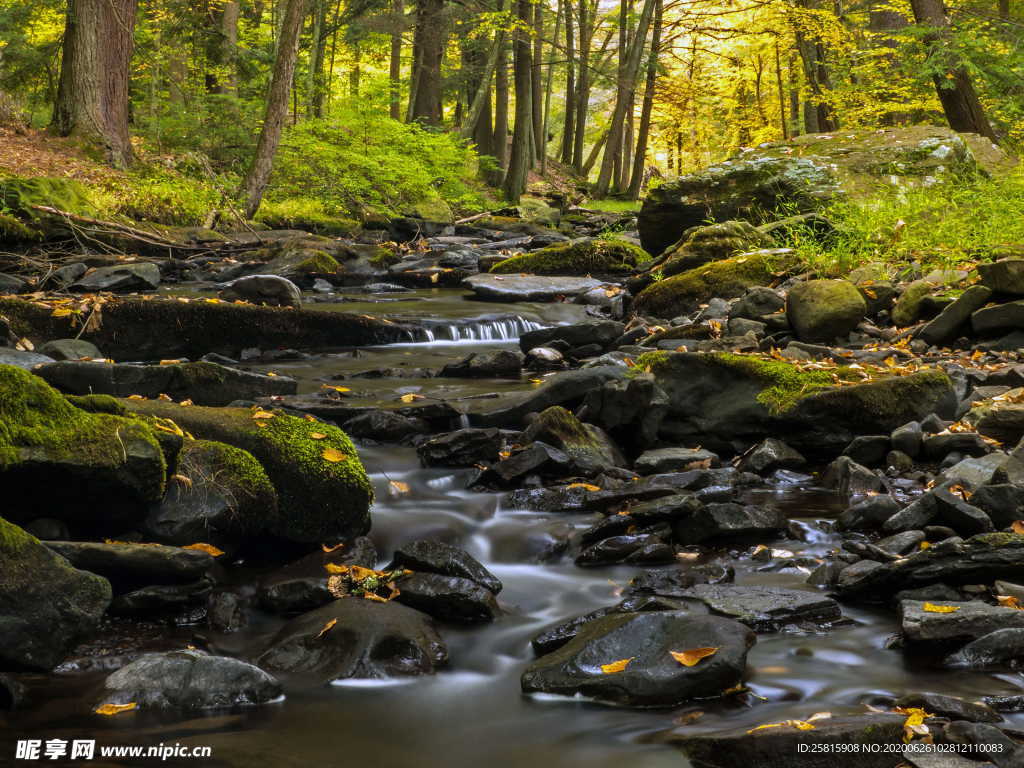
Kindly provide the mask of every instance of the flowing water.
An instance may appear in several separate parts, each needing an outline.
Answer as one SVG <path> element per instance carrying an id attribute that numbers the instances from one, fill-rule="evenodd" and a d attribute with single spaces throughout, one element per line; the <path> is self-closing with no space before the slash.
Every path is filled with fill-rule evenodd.
<path id="1" fill-rule="evenodd" d="M 566 556 L 542 564 L 535 560 L 553 530 L 591 525 L 595 515 L 531 512 L 509 507 L 500 494 L 465 491 L 468 470 L 422 469 L 413 448 L 366 445 L 359 451 L 377 489 L 372 537 L 384 559 L 403 542 L 428 536 L 463 546 L 505 583 L 499 599 L 507 615 L 482 628 L 442 628 L 449 647 L 450 667 L 434 677 L 391 683 L 351 682 L 313 690 L 288 688 L 283 701 L 240 713 L 169 722 L 131 714 L 103 720 L 85 714 L 91 688 L 103 677 L 102 669 L 29 679 L 33 705 L 7 718 L 9 733 L 26 738 L 95 738 L 99 744 L 179 744 L 212 746 L 213 759 L 190 765 L 291 767 L 355 765 L 378 768 L 450 767 L 455 768 L 587 768 L 686 766 L 686 758 L 665 742 L 667 733 L 741 728 L 826 712 L 864 712 L 864 705 L 912 691 L 935 691 L 969 698 L 1022 692 L 1021 676 L 938 671 L 883 646 L 897 628 L 891 611 L 843 606 L 853 624 L 822 633 L 761 634 L 748 659 L 749 684 L 754 694 L 741 702 L 696 704 L 673 711 L 631 711 L 557 697 L 524 697 L 519 690 L 519 675 L 533 657 L 529 639 L 549 625 L 618 601 L 624 585 L 638 572 L 634 567 L 579 568 Z M 515 346 L 512 329 L 581 319 L 580 308 L 561 305 L 484 305 L 463 300 L 453 291 L 421 292 L 416 299 L 384 304 L 346 302 L 319 307 L 429 318 L 436 329 L 433 341 L 318 355 L 308 359 L 258 367 L 296 376 L 306 392 L 333 376 L 384 367 L 437 367 L 474 351 Z M 736 582 L 806 589 L 807 566 L 779 568 L 786 560 L 821 557 L 838 542 L 828 523 L 844 506 L 834 494 L 814 489 L 811 477 L 790 476 L 768 491 L 757 491 L 751 502 L 783 506 L 792 520 L 791 536 L 761 543 L 778 550 L 770 564 L 755 562 L 742 551 L 721 550 L 717 557 L 736 568 Z M 412 388 L 433 396 L 455 397 L 529 389 L 532 383 L 414 378 L 348 380 L 355 403 L 388 401 Z M 178 647 L 204 637 L 218 648 L 239 651 L 277 630 L 283 620 L 260 614 L 244 631 L 220 638 L 203 626 L 135 629 L 122 639 L 123 652 L 144 642 L 147 649 Z M 393 496 L 389 483 L 394 479 L 409 484 L 408 492 Z M 107 629 L 112 637 L 124 627 Z"/>

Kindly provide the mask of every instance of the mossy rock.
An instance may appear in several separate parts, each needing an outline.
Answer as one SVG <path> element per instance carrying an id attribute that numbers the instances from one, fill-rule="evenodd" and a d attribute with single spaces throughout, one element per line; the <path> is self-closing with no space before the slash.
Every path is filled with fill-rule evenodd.
<path id="1" fill-rule="evenodd" d="M 771 247 L 774 241 L 747 221 L 728 221 L 695 228 L 686 231 L 677 243 L 666 250 L 663 262 L 660 266 L 664 276 L 668 277 L 703 265 L 709 262 L 728 258 L 742 252 L 748 252 L 763 248 Z"/>
<path id="2" fill-rule="evenodd" d="M 352 442 L 344 432 L 335 426 L 291 416 L 275 409 L 271 418 L 254 418 L 254 411 L 242 408 L 183 407 L 169 402 L 128 400 L 124 403 L 132 412 L 169 419 L 197 438 L 225 443 L 249 452 L 259 461 L 277 492 L 280 513 L 269 529 L 275 535 L 293 542 L 312 543 L 346 539 L 365 534 L 370 528 L 369 508 L 373 498 L 372 487 Z"/>
<path id="3" fill-rule="evenodd" d="M 665 318 L 670 318 L 693 311 L 712 298 L 738 298 L 751 287 L 769 285 L 776 279 L 777 273 L 787 270 L 791 257 L 791 252 L 785 249 L 757 251 L 710 263 L 655 282 L 639 293 L 633 307 L 636 313 Z"/>
<path id="4" fill-rule="evenodd" d="M 565 275 L 582 276 L 594 274 L 603 275 L 627 274 L 651 258 L 642 248 L 626 241 L 594 238 L 584 238 L 568 242 L 552 245 L 538 250 L 517 255 L 495 264 L 491 269 L 491 273 L 508 274 L 527 273 L 541 275 Z"/>
<path id="5" fill-rule="evenodd" d="M 42 379 L 19 368 L 0 365 L 0 477 L 6 492 L 6 515 L 20 521 L 37 516 L 55 517 L 74 523 L 98 525 L 107 529 L 137 520 L 147 505 L 162 498 L 167 464 L 153 430 L 140 420 L 104 412 L 89 412 L 76 407 Z"/>
<path id="6" fill-rule="evenodd" d="M 72 179 L 47 177 L 21 178 L 13 176 L 0 177 L 0 205 L 20 218 L 27 219 L 35 219 L 40 215 L 31 206 L 45 206 L 72 213 L 87 215 L 96 212 L 95 207 L 91 202 L 86 188 L 79 182 Z"/>
<path id="7" fill-rule="evenodd" d="M 450 224 L 454 221 L 454 215 L 450 206 L 440 197 L 426 199 L 404 206 L 401 212 L 405 215 L 431 222 Z"/>
<path id="8" fill-rule="evenodd" d="M 571 457 L 579 471 L 589 475 L 617 466 L 622 466 L 626 463 L 618 449 L 610 439 L 600 428 L 582 422 L 571 412 L 560 406 L 552 406 L 541 412 L 523 434 L 522 441 L 526 443 L 538 441 L 551 445 L 563 451 Z"/>
<path id="9" fill-rule="evenodd" d="M 324 214 L 319 215 L 313 213 L 290 215 L 272 212 L 262 213 L 257 216 L 257 222 L 270 229 L 285 230 L 299 230 L 321 235 L 335 237 L 351 237 L 359 233 L 362 227 L 359 221 L 349 218 Z"/>
<path id="10" fill-rule="evenodd" d="M 49 671 L 63 660 L 69 651 L 94 630 L 111 601 L 111 586 L 107 580 L 95 574 L 73 568 L 66 559 L 54 553 L 34 537 L 5 519 L 0 518 L 0 634 L 3 638 L 0 648 L 0 669 Z"/>
<path id="11" fill-rule="evenodd" d="M 34 242 L 41 240 L 43 238 L 43 234 L 41 230 L 28 226 L 20 220 L 12 215 L 0 213 L 0 243 L 11 243 Z"/>
<path id="12" fill-rule="evenodd" d="M 904 327 L 912 325 L 920 319 L 924 300 L 936 289 L 936 285 L 928 281 L 922 280 L 917 280 L 906 286 L 894 305 L 891 313 L 893 322 L 898 327 Z"/>
<path id="13" fill-rule="evenodd" d="M 863 319 L 867 311 L 867 303 L 855 285 L 845 280 L 809 280 L 797 284 L 789 292 L 787 299 L 787 317 L 799 340 L 810 342 L 830 342 L 847 336 Z"/>

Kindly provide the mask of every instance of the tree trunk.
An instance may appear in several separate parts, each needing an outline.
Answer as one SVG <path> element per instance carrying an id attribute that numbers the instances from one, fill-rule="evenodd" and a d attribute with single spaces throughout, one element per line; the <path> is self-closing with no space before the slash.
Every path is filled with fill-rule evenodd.
<path id="1" fill-rule="evenodd" d="M 542 102 L 543 94 L 542 71 L 543 67 L 544 5 L 547 0 L 534 0 L 532 68 L 531 91 L 533 100 L 532 108 L 534 147 L 534 154 L 536 161 L 540 162 L 546 152 L 546 138 L 543 132 L 543 107 Z"/>
<path id="2" fill-rule="evenodd" d="M 491 174 L 489 181 L 494 186 L 501 186 L 504 179 L 504 171 L 507 167 L 508 153 L 509 109 L 508 48 L 507 34 L 500 47 L 495 72 L 495 107 L 493 153 L 499 170 Z M 505 0 L 498 0 L 498 11 L 504 11 L 506 6 Z"/>
<path id="3" fill-rule="evenodd" d="M 869 13 L 869 29 L 873 34 L 873 44 L 878 48 L 888 50 L 879 58 L 887 69 L 896 67 L 898 54 L 898 43 L 889 33 L 901 30 L 908 26 L 908 21 L 903 14 L 884 5 L 870 7 Z M 909 121 L 909 114 L 905 111 L 890 111 L 880 116 L 880 124 L 885 125 L 898 125 Z M 894 88 L 890 100 L 898 98 Z"/>
<path id="4" fill-rule="evenodd" d="M 522 26 L 516 29 L 513 47 L 514 58 L 515 122 L 508 168 L 503 187 L 507 200 L 516 204 L 526 187 L 528 174 L 534 153 L 534 146 L 532 142 L 533 121 L 532 72 L 532 53 L 529 35 L 525 30 L 529 28 L 532 13 L 531 0 L 516 0 L 516 15 Z"/>
<path id="5" fill-rule="evenodd" d="M 782 134 L 784 140 L 789 138 L 789 134 L 787 118 L 787 109 L 786 94 L 783 80 L 780 47 L 777 39 L 774 48 L 776 83 L 778 100 L 780 112 L 780 123 Z"/>
<path id="6" fill-rule="evenodd" d="M 214 71 L 208 71 L 206 75 L 206 85 L 208 93 L 237 93 L 237 62 L 238 28 L 240 16 L 240 4 L 235 0 L 228 0 L 219 11 L 209 10 L 210 31 L 207 49 L 208 64 L 214 67 Z"/>
<path id="7" fill-rule="evenodd" d="M 546 174 L 547 166 L 547 145 L 549 133 L 550 106 L 552 93 L 556 46 L 552 45 L 549 50 L 547 66 L 546 81 L 544 89 L 543 113 L 541 130 L 543 138 L 543 149 L 540 160 L 540 172 L 542 176 Z M 555 26 L 552 40 L 558 41 L 565 4 L 564 0 L 559 0 L 557 8 Z"/>
<path id="8" fill-rule="evenodd" d="M 660 51 L 663 14 L 663 0 L 656 0 L 655 4 L 650 53 L 648 60 L 646 80 L 631 177 L 628 190 L 629 198 L 633 200 L 639 199 L 646 165 L 646 155 L 650 132 L 651 121 L 658 74 L 658 59 Z"/>
<path id="9" fill-rule="evenodd" d="M 323 102 L 325 89 L 323 71 L 327 38 L 326 28 L 327 14 L 327 0 L 313 0 L 312 13 L 313 17 L 307 86 L 307 119 L 320 118 L 323 113 Z"/>
<path id="10" fill-rule="evenodd" d="M 245 198 L 245 218 L 252 218 L 258 209 L 269 180 L 288 109 L 288 103 L 293 80 L 305 10 L 306 0 L 287 0 L 278 47 L 278 54 L 275 63 L 268 95 L 264 120 L 252 162 L 240 191 Z"/>
<path id="11" fill-rule="evenodd" d="M 575 104 L 576 89 L 575 74 L 576 67 L 575 34 L 573 24 L 573 7 L 572 0 L 561 0 L 564 6 L 564 11 L 566 26 L 566 74 L 564 118 L 560 159 L 562 163 L 568 165 L 572 163 L 573 154 L 576 105 Z"/>
<path id="12" fill-rule="evenodd" d="M 402 38 L 404 27 L 404 0 L 392 0 L 392 27 L 390 46 L 389 76 L 390 102 L 390 117 L 395 120 L 401 120 L 401 66 Z"/>
<path id="13" fill-rule="evenodd" d="M 934 77 L 937 93 L 950 127 L 959 132 L 979 133 L 995 142 L 996 137 L 984 111 L 967 70 L 961 65 L 951 65 L 945 73 L 937 73 Z M 916 23 L 928 30 L 922 39 L 930 57 L 948 58 L 952 55 L 949 49 L 950 28 L 940 0 L 910 0 Z"/>
<path id="14" fill-rule="evenodd" d="M 1008 21 L 1010 18 L 1010 0 L 998 0 L 998 10 L 999 18 L 1004 21 Z"/>
<path id="15" fill-rule="evenodd" d="M 594 19 L 596 15 L 596 3 L 594 7 L 595 14 L 590 14 L 587 0 L 579 0 L 579 45 L 577 53 L 578 67 L 578 89 L 575 101 L 576 110 L 572 164 L 577 173 L 582 174 L 586 122 L 590 93 L 590 52 L 594 31 Z"/>
<path id="16" fill-rule="evenodd" d="M 118 168 L 128 167 L 133 158 L 129 134 L 129 75 L 134 43 L 134 31 L 137 0 L 71 0 L 68 7 L 62 64 L 52 126 L 63 136 L 78 136 L 103 146 L 107 162 Z"/>
<path id="17" fill-rule="evenodd" d="M 819 41 L 808 38 L 798 25 L 795 31 L 798 51 L 801 57 L 806 80 L 813 98 L 808 100 L 804 106 L 804 115 L 805 129 L 806 133 L 829 132 L 837 130 L 838 125 L 825 98 L 825 92 L 831 89 L 830 76 L 826 60 L 826 52 L 823 44 Z M 805 10 L 818 10 L 821 0 L 798 0 L 798 5 Z"/>
<path id="18" fill-rule="evenodd" d="M 467 139 L 477 136 L 478 149 L 486 155 L 488 147 L 480 147 L 481 127 L 484 126 L 490 129 L 490 104 L 491 84 L 501 53 L 504 48 L 506 35 L 504 30 L 499 30 L 496 34 L 489 51 L 487 59 L 466 118 L 460 132 L 460 138 Z"/>
<path id="19" fill-rule="evenodd" d="M 441 68 L 444 55 L 444 45 L 446 37 L 444 0 L 418 0 L 415 35 L 417 40 L 418 56 L 415 93 L 410 97 L 412 101 L 411 120 L 417 120 L 429 125 L 440 125 L 442 121 L 441 104 L 442 73 Z"/>
<path id="20" fill-rule="evenodd" d="M 634 37 L 629 49 L 624 67 L 619 71 L 615 104 L 609 128 L 609 133 L 605 151 L 594 192 L 594 196 L 599 199 L 607 195 L 612 177 L 615 156 L 621 152 L 623 136 L 625 112 L 630 102 L 631 95 L 636 82 L 649 27 L 656 0 L 645 0 Z"/>

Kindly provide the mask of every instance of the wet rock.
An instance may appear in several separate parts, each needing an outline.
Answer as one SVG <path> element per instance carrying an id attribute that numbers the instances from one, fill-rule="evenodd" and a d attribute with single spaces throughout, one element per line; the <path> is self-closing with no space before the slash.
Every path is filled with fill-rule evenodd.
<path id="1" fill-rule="evenodd" d="M 569 455 L 541 441 L 534 441 L 529 446 L 494 464 L 481 474 L 473 487 L 489 487 L 493 485 L 504 486 L 514 485 L 520 478 L 534 473 L 551 477 L 564 477 L 574 474 L 576 467 Z"/>
<path id="2" fill-rule="evenodd" d="M 673 733 L 671 740 L 681 748 L 693 765 L 708 768 L 826 768 L 840 763 L 836 755 L 849 751 L 857 744 L 856 765 L 860 768 L 896 768 L 902 761 L 902 754 L 889 751 L 893 744 L 901 743 L 906 716 L 895 714 L 870 714 L 827 718 L 815 721 L 812 729 L 802 730 L 790 725 L 752 730 L 746 726 L 736 729 L 697 734 L 685 729 Z"/>
<path id="3" fill-rule="evenodd" d="M 290 279 L 275 275 L 252 275 L 246 277 L 242 277 L 227 284 L 220 292 L 220 297 L 227 301 L 243 300 L 258 305 L 301 307 L 302 302 L 301 291 Z"/>
<path id="4" fill-rule="evenodd" d="M 980 335 L 988 335 L 1002 331 L 1013 331 L 1019 329 L 1024 319 L 1024 300 L 1018 300 L 982 308 L 976 311 L 971 316 L 971 326 L 974 333 Z"/>
<path id="5" fill-rule="evenodd" d="M 0 627 L 5 641 L 0 646 L 0 668 L 48 671 L 58 664 L 75 645 L 94 631 L 111 600 L 111 587 L 107 580 L 94 574 L 73 568 L 67 560 L 53 552 L 20 528 L 0 518 Z"/>
<path id="6" fill-rule="evenodd" d="M 806 465 L 806 460 L 803 455 L 780 440 L 773 438 L 767 438 L 759 443 L 741 458 L 739 467 L 744 471 L 766 474 L 781 469 L 799 469 Z"/>
<path id="7" fill-rule="evenodd" d="M 399 567 L 418 572 L 426 572 L 467 579 L 476 583 L 495 594 L 501 591 L 502 583 L 478 561 L 465 551 L 458 547 L 438 541 L 418 540 L 403 545 L 395 551 L 391 567 L 395 568 Z"/>
<path id="8" fill-rule="evenodd" d="M 385 443 L 402 443 L 429 432 L 430 428 L 427 422 L 418 418 L 394 411 L 382 409 L 376 409 L 345 419 L 341 426 L 353 437 Z"/>
<path id="9" fill-rule="evenodd" d="M 1024 613 L 1014 608 L 989 605 L 980 601 L 962 602 L 944 602 L 941 606 L 956 608 L 950 612 L 937 612 L 925 609 L 930 603 L 905 600 L 900 605 L 902 633 L 908 641 L 919 643 L 940 643 L 959 640 L 975 640 L 997 630 L 1024 628 Z"/>
<path id="10" fill-rule="evenodd" d="M 372 542 L 367 537 L 360 537 L 330 552 L 316 551 L 271 573 L 262 580 L 257 592 L 258 601 L 266 610 L 281 614 L 293 614 L 313 610 L 329 603 L 334 599 L 327 586 L 329 575 L 326 565 L 354 565 L 366 568 L 374 568 L 377 562 L 377 552 Z"/>
<path id="11" fill-rule="evenodd" d="M 780 509 L 726 502 L 706 504 L 691 514 L 673 521 L 672 528 L 676 541 L 681 544 L 696 544 L 718 539 L 760 536 L 786 529 L 787 522 L 785 514 Z"/>
<path id="12" fill-rule="evenodd" d="M 890 438 L 886 435 L 865 435 L 856 437 L 846 448 L 843 455 L 847 456 L 859 464 L 870 466 L 877 466 L 883 464 L 890 449 Z"/>
<path id="13" fill-rule="evenodd" d="M 1006 668 L 1016 668 L 1024 658 L 1024 627 L 998 629 L 982 635 L 946 657 L 943 664 L 950 667 L 983 670 Z"/>
<path id="14" fill-rule="evenodd" d="M 559 300 L 563 297 L 574 296 L 602 285 L 601 281 L 584 277 L 571 277 L 477 274 L 463 280 L 462 285 L 472 291 L 477 299 L 502 302 L 531 301 L 543 302 Z"/>
<path id="15" fill-rule="evenodd" d="M 200 578 L 214 565 L 214 557 L 202 551 L 148 544 L 49 541 L 46 546 L 69 561 L 76 568 L 95 573 L 109 580 L 116 592 L 151 584 L 188 583 Z"/>
<path id="16" fill-rule="evenodd" d="M 619 514 L 609 515 L 583 532 L 580 538 L 580 546 L 587 547 L 608 538 L 647 529 L 681 518 L 689 518 L 702 508 L 702 503 L 694 494 L 676 494 L 634 504 L 623 510 Z"/>
<path id="17" fill-rule="evenodd" d="M 979 458 L 965 458 L 944 469 L 940 476 L 942 482 L 962 485 L 969 490 L 974 490 L 997 479 L 996 475 L 1006 462 L 1006 455 L 1000 452 L 996 452 Z"/>
<path id="18" fill-rule="evenodd" d="M 895 702 L 896 706 L 906 708 L 920 708 L 939 717 L 943 717 L 953 720 L 963 720 L 971 722 L 986 723 L 997 722 L 1003 719 L 996 711 L 986 704 L 979 702 L 973 702 L 952 696 L 934 693 L 913 693 L 901 697 Z"/>
<path id="19" fill-rule="evenodd" d="M 417 446 L 417 453 L 424 466 L 464 467 L 498 460 L 506 442 L 505 436 L 497 428 L 466 428 L 457 431 L 438 435 Z"/>
<path id="20" fill-rule="evenodd" d="M 991 485 L 983 485 L 976 490 L 970 498 L 971 504 L 985 512 L 997 529 L 1006 529 L 1016 520 L 1024 519 L 1024 487 L 1003 483 Z"/>
<path id="21" fill-rule="evenodd" d="M 206 608 L 208 626 L 215 631 L 227 634 L 238 631 L 247 624 L 244 600 L 234 593 L 229 591 L 215 591 L 209 597 Z"/>
<path id="22" fill-rule="evenodd" d="M 90 342 L 79 339 L 60 339 L 46 342 L 38 350 L 40 354 L 46 355 L 57 361 L 75 361 L 85 358 L 102 359 L 103 355 L 97 347 Z"/>
<path id="23" fill-rule="evenodd" d="M 787 318 L 800 340 L 813 342 L 818 341 L 826 342 L 845 337 L 861 322 L 867 311 L 865 300 L 853 284 L 845 280 L 810 280 L 796 284 L 790 291 L 787 300 Z"/>
<path id="24" fill-rule="evenodd" d="M 135 703 L 140 710 L 175 710 L 185 712 L 263 704 L 278 698 L 282 692 L 281 686 L 273 676 L 253 665 L 237 659 L 209 655 L 193 649 L 156 654 L 149 654 L 123 667 L 106 678 L 95 707 Z"/>
<path id="25" fill-rule="evenodd" d="M 647 570 L 632 579 L 627 590 L 627 595 L 639 597 L 652 595 L 671 598 L 693 598 L 689 590 L 697 584 L 720 584 L 733 582 L 734 572 L 731 566 L 724 566 L 715 562 L 696 566 L 682 566 L 670 569 Z"/>
<path id="26" fill-rule="evenodd" d="M 519 427 L 526 416 L 531 413 L 539 413 L 552 406 L 558 405 L 568 408 L 573 408 L 584 400 L 591 391 L 601 387 L 606 381 L 627 379 L 626 368 L 618 365 L 607 365 L 557 373 L 547 378 L 544 383 L 516 404 L 486 414 L 471 414 L 470 419 L 473 426 L 500 426 Z"/>
<path id="27" fill-rule="evenodd" d="M 755 643 L 755 636 L 748 628 L 731 620 L 708 616 L 692 617 L 683 611 L 614 614 L 583 624 L 572 640 L 532 663 L 522 675 L 522 691 L 584 696 L 605 703 L 637 707 L 671 707 L 693 698 L 717 696 L 740 682 L 745 671 L 747 650 Z M 690 668 L 678 663 L 669 652 L 717 646 L 718 651 Z M 623 659 L 631 659 L 623 671 L 605 674 L 600 666 Z"/>
<path id="28" fill-rule="evenodd" d="M 551 347 L 541 346 L 530 349 L 526 354 L 524 360 L 524 364 L 527 369 L 536 371 L 557 370 L 564 368 L 566 364 L 563 353 Z"/>
<path id="29" fill-rule="evenodd" d="M 633 469 L 642 475 L 660 474 L 675 471 L 685 471 L 689 469 L 698 468 L 716 467 L 720 464 L 718 454 L 699 448 L 671 447 L 646 451 L 635 460 Z"/>
<path id="30" fill-rule="evenodd" d="M 920 544 L 926 540 L 926 534 L 922 531 L 906 531 L 885 538 L 877 541 L 875 545 L 878 549 L 898 555 L 906 554 L 919 548 Z"/>
<path id="31" fill-rule="evenodd" d="M 87 273 L 68 288 L 73 291 L 94 293 L 103 291 L 118 292 L 157 290 L 161 282 L 160 270 L 156 264 L 143 262 L 96 268 Z"/>
<path id="32" fill-rule="evenodd" d="M 654 611 L 675 611 L 686 610 L 687 606 L 684 601 L 648 595 L 639 595 L 626 598 L 614 606 L 604 607 L 553 626 L 534 637 L 531 642 L 534 652 L 539 656 L 553 652 L 574 638 L 581 627 L 596 620 L 612 614 L 635 613 Z"/>
<path id="33" fill-rule="evenodd" d="M 992 295 L 992 290 L 984 285 L 973 285 L 968 288 L 954 301 L 943 309 L 940 314 L 921 329 L 918 336 L 930 345 L 938 345 L 956 338 L 969 323 L 972 315 L 986 305 Z"/>
<path id="34" fill-rule="evenodd" d="M 920 424 L 916 421 L 912 421 L 893 430 L 890 437 L 893 450 L 899 451 L 913 459 L 920 455 L 924 434 Z"/>
<path id="35" fill-rule="evenodd" d="M 1024 259 L 1009 258 L 987 263 L 978 263 L 977 268 L 982 284 L 995 293 L 1024 295 Z"/>
<path id="36" fill-rule="evenodd" d="M 62 361 L 41 366 L 33 371 L 59 390 L 74 395 L 104 394 L 119 397 L 135 395 L 152 399 L 164 394 L 177 401 L 190 400 L 197 405 L 214 406 L 225 406 L 236 400 L 253 400 L 259 397 L 296 394 L 297 381 L 287 376 L 269 376 L 243 371 L 209 362 L 196 362 L 161 365 L 136 365 L 81 361 Z"/>
<path id="37" fill-rule="evenodd" d="M 0 294 L 17 294 L 23 292 L 28 287 L 28 283 L 24 280 L 14 275 L 4 274 L 0 274 Z"/>
<path id="38" fill-rule="evenodd" d="M 867 497 L 846 509 L 837 519 L 837 525 L 840 530 L 859 530 L 867 528 L 872 529 L 881 527 L 892 517 L 901 511 L 900 503 L 889 494 L 879 494 Z"/>
<path id="39" fill-rule="evenodd" d="M 398 584 L 400 591 L 397 601 L 442 621 L 471 624 L 493 621 L 501 612 L 493 592 L 470 579 L 423 572 L 415 572 L 402 578 Z"/>
<path id="40" fill-rule="evenodd" d="M 929 492 L 935 497 L 937 514 L 935 519 L 937 523 L 947 525 L 964 537 L 994 530 L 993 523 L 985 512 L 977 507 L 967 502 L 964 494 L 957 490 L 952 482 L 948 482 L 934 488 Z"/>
<path id="41" fill-rule="evenodd" d="M 616 321 L 606 320 L 556 326 L 529 331 L 520 335 L 520 347 L 525 352 L 539 346 L 547 346 L 556 341 L 563 341 L 571 347 L 579 347 L 585 344 L 599 344 L 602 348 L 606 348 L 622 335 L 625 328 L 624 324 Z"/>
<path id="42" fill-rule="evenodd" d="M 656 442 L 658 430 L 668 409 L 668 397 L 657 385 L 652 374 L 640 374 L 627 379 L 613 379 L 594 389 L 586 396 L 584 413 L 587 419 L 608 431 L 621 444 L 641 451 Z"/>
<path id="43" fill-rule="evenodd" d="M 521 374 L 525 359 L 522 354 L 514 350 L 499 350 L 494 352 L 472 353 L 461 361 L 445 365 L 437 375 L 441 377 L 462 378 L 518 378 Z"/>
<path id="44" fill-rule="evenodd" d="M 836 489 L 843 496 L 857 495 L 880 491 L 884 488 L 881 478 L 868 468 L 858 463 L 850 457 L 844 455 L 832 462 L 827 468 L 821 480 L 823 487 Z"/>
<path id="45" fill-rule="evenodd" d="M 181 623 L 193 623 L 205 617 L 205 608 L 212 591 L 212 580 L 204 578 L 188 584 L 152 585 L 139 588 L 116 596 L 110 606 L 109 611 L 111 615 L 141 619 L 172 618 Z"/>
<path id="46" fill-rule="evenodd" d="M 11 366 L 21 368 L 27 370 L 31 370 L 38 365 L 54 362 L 54 358 L 35 352 L 13 349 L 0 346 L 0 366 Z"/>
<path id="47" fill-rule="evenodd" d="M 314 684 L 346 679 L 382 679 L 432 674 L 447 661 L 447 649 L 431 620 L 420 612 L 394 602 L 380 603 L 354 598 L 338 600 L 293 619 L 264 647 L 254 654 L 256 665 L 273 673 L 302 676 Z M 323 630 L 332 621 L 336 622 L 327 630 Z"/>
<path id="48" fill-rule="evenodd" d="M 943 730 L 947 740 L 954 743 L 975 745 L 975 754 L 987 757 L 998 768 L 1019 768 L 1024 765 L 1024 747 L 996 726 L 982 723 L 975 723 L 959 720 L 947 724 Z"/>
<path id="49" fill-rule="evenodd" d="M 829 624 L 842 618 L 839 606 L 835 601 L 816 592 L 765 586 L 740 586 L 729 584 L 698 584 L 685 591 L 684 595 L 704 602 L 712 612 L 736 620 L 760 632 L 776 630 L 786 625 L 806 622 L 821 625 Z"/>
<path id="50" fill-rule="evenodd" d="M 591 475 L 616 467 L 625 466 L 627 462 L 617 447 L 604 431 L 590 424 L 584 424 L 572 413 L 560 406 L 553 406 L 540 413 L 521 435 L 522 443 L 537 441 L 553 446 L 568 455 L 579 472 Z"/>
<path id="51" fill-rule="evenodd" d="M 594 567 L 621 563 L 639 565 L 654 565 L 672 563 L 675 558 L 675 549 L 660 536 L 651 533 L 633 534 L 608 537 L 584 549 L 576 559 L 576 565 L 584 567 Z"/>

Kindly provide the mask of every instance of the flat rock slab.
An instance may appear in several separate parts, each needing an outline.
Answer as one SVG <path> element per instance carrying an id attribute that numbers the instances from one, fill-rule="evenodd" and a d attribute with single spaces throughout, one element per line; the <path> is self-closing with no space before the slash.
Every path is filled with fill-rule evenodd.
<path id="1" fill-rule="evenodd" d="M 50 541 L 45 543 L 49 549 L 66 558 L 74 567 L 104 576 L 117 586 L 182 583 L 192 582 L 203 576 L 214 564 L 214 558 L 204 551 L 168 546 L 147 544 Z"/>
<path id="2" fill-rule="evenodd" d="M 933 603 L 905 600 L 901 602 L 901 629 L 907 641 L 919 643 L 940 643 L 950 641 L 979 638 L 996 630 L 1024 627 L 1024 611 L 1010 607 L 994 606 L 979 601 L 965 602 L 937 601 Z M 951 611 L 942 611 L 943 608 L 955 608 Z"/>
<path id="3" fill-rule="evenodd" d="M 685 596 L 700 600 L 714 613 L 729 617 L 758 630 L 764 631 L 778 628 L 787 624 L 799 622 L 830 623 L 843 618 L 837 601 L 815 592 L 764 586 L 741 586 L 725 584 L 697 584 L 684 592 Z"/>
<path id="4" fill-rule="evenodd" d="M 548 276 L 479 274 L 466 278 L 461 284 L 472 291 L 478 299 L 492 301 L 554 301 L 567 296 L 573 296 L 605 284 L 593 278 L 579 277 L 556 277 Z"/>

